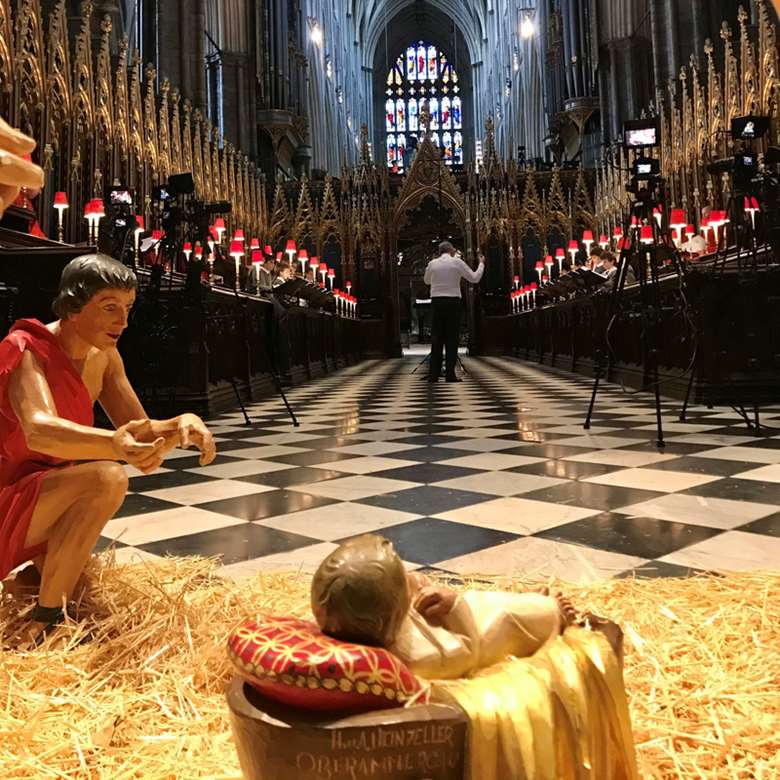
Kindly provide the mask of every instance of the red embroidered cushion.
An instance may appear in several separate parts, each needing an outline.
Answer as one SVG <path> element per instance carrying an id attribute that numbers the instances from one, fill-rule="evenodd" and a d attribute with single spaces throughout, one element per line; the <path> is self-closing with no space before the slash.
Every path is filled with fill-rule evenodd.
<path id="1" fill-rule="evenodd" d="M 383 649 L 342 642 L 323 634 L 315 623 L 297 619 L 280 617 L 265 619 L 261 625 L 249 620 L 238 626 L 228 640 L 228 654 L 237 671 L 252 685 L 269 698 L 285 704 L 309 710 L 362 712 L 401 706 L 413 698 L 420 703 L 427 702 L 427 693 L 422 684 L 397 657 Z"/>

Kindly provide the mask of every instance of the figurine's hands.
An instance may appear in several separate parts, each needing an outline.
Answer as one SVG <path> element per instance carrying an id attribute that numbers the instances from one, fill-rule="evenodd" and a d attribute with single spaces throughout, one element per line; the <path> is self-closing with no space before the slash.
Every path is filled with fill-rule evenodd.
<path id="1" fill-rule="evenodd" d="M 425 588 L 431 586 L 431 580 L 426 576 L 418 572 L 407 572 L 407 580 L 408 588 L 412 601 L 414 602 L 421 591 Z"/>
<path id="2" fill-rule="evenodd" d="M 447 588 L 430 586 L 422 589 L 414 602 L 414 607 L 430 625 L 435 627 L 440 626 L 442 621 L 453 609 L 457 600 L 457 593 Z"/>
<path id="3" fill-rule="evenodd" d="M 197 415 L 187 413 L 178 417 L 178 426 L 179 446 L 185 450 L 193 444 L 200 450 L 200 465 L 205 466 L 213 462 L 216 456 L 216 446 L 212 435 L 204 423 Z"/>
<path id="4" fill-rule="evenodd" d="M 145 474 L 149 474 L 155 471 L 161 465 L 165 451 L 165 438 L 161 436 L 148 442 L 141 441 L 144 438 L 148 438 L 151 432 L 151 422 L 147 420 L 131 421 L 117 429 L 112 436 L 112 444 L 114 452 L 118 460 L 122 460 L 133 466 Z"/>
<path id="5" fill-rule="evenodd" d="M 34 140 L 14 129 L 0 118 L 0 217 L 7 207 L 14 203 L 22 187 L 36 192 L 42 188 L 44 181 L 44 174 L 40 167 L 24 159 L 23 155 L 29 155 L 34 149 L 36 144 Z"/>
<path id="6" fill-rule="evenodd" d="M 584 614 L 583 618 L 579 621 L 578 625 L 585 628 L 602 633 L 609 642 L 619 661 L 622 667 L 624 655 L 624 634 L 620 626 L 612 621 L 598 616 L 589 612 Z"/>

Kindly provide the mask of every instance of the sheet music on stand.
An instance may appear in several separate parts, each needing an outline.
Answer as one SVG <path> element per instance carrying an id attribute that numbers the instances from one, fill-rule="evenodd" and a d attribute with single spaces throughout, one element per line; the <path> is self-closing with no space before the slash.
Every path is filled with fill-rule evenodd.
<path id="1" fill-rule="evenodd" d="M 317 285 L 310 282 L 300 277 L 296 277 L 272 289 L 273 295 L 279 298 L 297 298 L 306 301 L 311 308 L 331 308 L 336 304 L 332 294 L 322 289 Z"/>
<path id="2" fill-rule="evenodd" d="M 589 269 L 581 269 L 572 274 L 573 277 L 581 279 L 584 286 L 591 289 L 599 287 L 606 283 L 608 277 L 604 274 L 598 273 Z"/>
<path id="3" fill-rule="evenodd" d="M 557 279 L 556 281 L 547 283 L 538 290 L 538 294 L 546 298 L 553 299 L 568 297 L 572 290 L 561 284 Z"/>

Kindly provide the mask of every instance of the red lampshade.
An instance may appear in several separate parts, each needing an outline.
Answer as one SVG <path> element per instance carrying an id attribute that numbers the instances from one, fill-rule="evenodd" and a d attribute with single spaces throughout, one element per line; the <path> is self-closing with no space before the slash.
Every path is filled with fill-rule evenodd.
<path id="1" fill-rule="evenodd" d="M 519 283 L 520 281 L 520 277 L 516 275 L 515 275 L 513 279 L 514 283 Z"/>
<path id="2" fill-rule="evenodd" d="M 191 252 L 192 250 L 192 244 L 189 242 L 184 242 L 183 247 L 183 251 L 186 252 Z"/>
<path id="3" fill-rule="evenodd" d="M 162 240 L 162 231 L 158 229 L 159 230 L 153 230 L 152 233 L 152 237 L 153 241 L 157 242 L 161 240 Z"/>
<path id="4" fill-rule="evenodd" d="M 535 292 L 538 288 L 538 286 L 536 282 L 532 282 L 530 285 L 530 289 Z"/>
<path id="5" fill-rule="evenodd" d="M 586 230 L 583 232 L 582 241 L 583 243 L 588 242 L 593 242 L 594 240 L 593 232 L 590 230 Z"/>
<path id="6" fill-rule="evenodd" d="M 291 239 L 287 241 L 286 246 L 285 252 L 290 252 L 295 253 L 297 248 L 296 243 L 294 240 Z"/>
<path id="7" fill-rule="evenodd" d="M 703 217 L 700 221 L 700 227 L 702 230 L 709 229 L 710 227 L 710 221 L 709 217 Z"/>
<path id="8" fill-rule="evenodd" d="M 579 251 L 579 244 L 576 240 L 572 239 L 569 243 L 568 245 L 568 249 L 570 252 Z"/>
<path id="9" fill-rule="evenodd" d="M 243 242 L 239 240 L 240 241 L 233 240 L 230 245 L 230 252 L 231 256 L 243 255 L 244 253 Z"/>
<path id="10" fill-rule="evenodd" d="M 224 218 L 219 217 L 215 220 L 214 227 L 215 231 L 224 230 L 226 229 Z"/>
<path id="11" fill-rule="evenodd" d="M 351 288 L 352 284 L 351 281 L 347 280 L 345 283 L 345 286 Z"/>
<path id="12" fill-rule="evenodd" d="M 554 261 L 552 256 L 551 255 L 547 255 L 544 262 L 546 266 L 550 266 L 554 265 Z"/>
<path id="13" fill-rule="evenodd" d="M 68 193 L 61 191 L 55 193 L 53 206 L 63 208 L 67 208 L 69 205 L 67 194 Z"/>
<path id="14" fill-rule="evenodd" d="M 308 260 L 308 253 L 306 249 L 301 249 L 298 253 L 298 259 L 302 261 L 304 260 Z"/>
<path id="15" fill-rule="evenodd" d="M 536 270 L 539 271 L 544 270 L 544 262 L 540 260 L 541 261 L 537 261 L 536 266 Z"/>
<path id="16" fill-rule="evenodd" d="M 84 209 L 84 217 L 88 219 L 94 216 L 95 210 L 94 201 L 90 201 L 85 204 Z"/>
<path id="17" fill-rule="evenodd" d="M 327 274 L 329 278 L 335 278 L 335 270 L 332 268 L 328 268 L 327 270 Z"/>
<path id="18" fill-rule="evenodd" d="M 636 228 L 639 224 L 639 220 L 638 219 L 634 214 L 631 218 L 630 224 L 632 228 Z"/>
<path id="19" fill-rule="evenodd" d="M 694 226 L 695 225 L 690 224 L 688 225 L 687 225 L 684 232 L 685 232 L 686 236 L 692 236 L 696 234 L 696 230 Z"/>
<path id="20" fill-rule="evenodd" d="M 199 259 L 201 258 L 203 254 L 203 250 L 202 246 L 198 241 L 195 245 L 194 249 L 194 253 L 196 258 Z"/>
<path id="21" fill-rule="evenodd" d="M 250 250 L 259 250 L 260 248 L 259 239 L 255 237 L 253 237 L 250 242 Z"/>
<path id="22" fill-rule="evenodd" d="M 564 258 L 566 253 L 564 249 L 560 247 L 556 249 L 556 258 Z"/>
<path id="23" fill-rule="evenodd" d="M 270 245 L 266 245 L 264 248 L 264 253 L 269 256 L 273 256 L 273 249 Z"/>
<path id="24" fill-rule="evenodd" d="M 235 230 L 233 240 L 235 241 L 239 241 L 239 240 L 243 241 L 245 237 L 243 229 L 239 228 Z"/>
<path id="25" fill-rule="evenodd" d="M 676 228 L 684 228 L 688 223 L 686 212 L 682 209 L 672 209 L 671 213 L 670 222 L 671 227 Z"/>
<path id="26" fill-rule="evenodd" d="M 254 264 L 261 264 L 264 260 L 264 255 L 262 251 L 258 248 L 251 250 L 251 262 Z"/>
<path id="27" fill-rule="evenodd" d="M 617 239 L 618 238 L 622 237 L 623 234 L 622 227 L 618 225 L 614 228 L 613 233 L 613 237 Z"/>
<path id="28" fill-rule="evenodd" d="M 543 274 L 542 277 L 542 282 L 543 284 L 548 282 L 549 280 L 549 278 L 547 274 Z"/>
<path id="29" fill-rule="evenodd" d="M 277 252 L 276 255 L 276 260 L 281 262 L 283 253 L 281 252 Z"/>
<path id="30" fill-rule="evenodd" d="M 607 245 L 609 243 L 609 239 L 607 235 L 602 233 L 599 238 L 599 244 Z"/>
<path id="31" fill-rule="evenodd" d="M 136 230 L 141 231 L 145 231 L 145 220 L 143 215 L 136 215 L 136 221 L 137 225 Z"/>
<path id="32" fill-rule="evenodd" d="M 99 198 L 93 199 L 94 207 L 94 216 L 101 218 L 105 217 L 105 210 L 103 200 Z"/>
<path id="33" fill-rule="evenodd" d="M 653 227 L 649 225 L 641 226 L 640 237 L 640 241 L 643 243 L 654 243 Z"/>

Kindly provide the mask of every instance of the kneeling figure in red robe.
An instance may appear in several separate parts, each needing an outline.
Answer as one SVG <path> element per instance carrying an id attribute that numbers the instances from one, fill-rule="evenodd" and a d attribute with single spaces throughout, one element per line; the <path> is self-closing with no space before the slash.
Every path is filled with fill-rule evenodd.
<path id="1" fill-rule="evenodd" d="M 38 601 L 25 642 L 36 644 L 64 619 L 63 607 L 72 594 L 102 530 L 122 504 L 129 486 L 124 462 L 147 474 L 157 469 L 170 449 L 194 445 L 199 449 L 201 466 L 213 462 L 216 452 L 213 438 L 200 418 L 188 413 L 166 421 L 150 420 L 128 380 L 117 346 L 136 296 L 136 278 L 130 269 L 107 255 L 95 254 L 75 258 L 63 271 L 59 292 L 53 307 L 58 320 L 46 326 L 36 320 L 18 320 L 0 346 L 0 581 L 24 562 L 35 561 L 34 580 L 40 579 Z M 98 401 L 115 427 L 114 431 L 94 427 L 93 404 Z"/>

